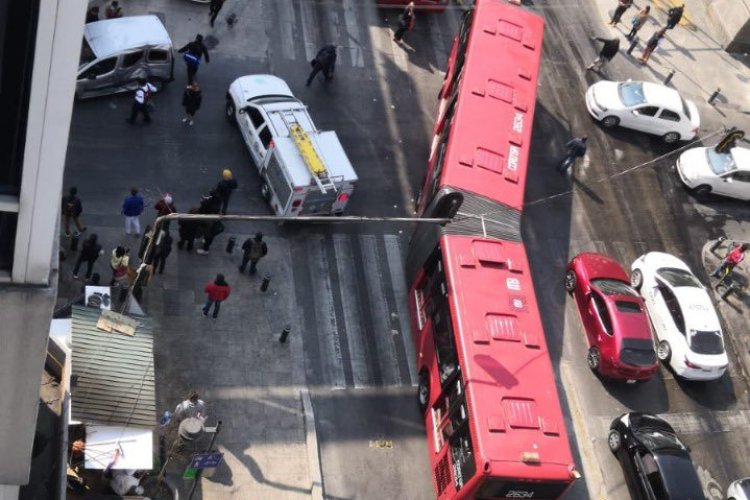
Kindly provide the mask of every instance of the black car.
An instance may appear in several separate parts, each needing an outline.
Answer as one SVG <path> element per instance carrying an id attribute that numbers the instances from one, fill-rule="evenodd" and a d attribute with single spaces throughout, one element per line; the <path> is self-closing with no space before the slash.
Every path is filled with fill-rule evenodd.
<path id="1" fill-rule="evenodd" d="M 706 500 L 703 490 L 689 453 L 689 449 L 677 436 L 673 428 L 665 421 L 654 415 L 636 412 L 623 414 L 612 422 L 608 439 L 609 448 L 620 462 L 631 493 L 635 498 L 645 500 Z"/>

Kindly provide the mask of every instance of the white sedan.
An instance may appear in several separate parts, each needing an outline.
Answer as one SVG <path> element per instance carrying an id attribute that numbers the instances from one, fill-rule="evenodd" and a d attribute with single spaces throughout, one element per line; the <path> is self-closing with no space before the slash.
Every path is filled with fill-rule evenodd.
<path id="1" fill-rule="evenodd" d="M 699 147 L 690 149 L 681 154 L 676 163 L 677 171 L 683 183 L 698 195 L 705 195 L 712 193 L 745 200 L 750 200 L 750 149 L 735 147 L 724 153 L 717 153 L 714 148 Z"/>
<path id="2" fill-rule="evenodd" d="M 697 108 L 694 103 L 681 97 L 677 91 L 665 86 L 648 82 L 628 81 L 624 82 L 600 81 L 590 86 L 586 93 L 586 104 L 589 114 L 607 128 L 620 126 L 660 136 L 668 143 L 673 143 L 679 140 L 692 140 L 696 135 L 701 124 Z"/>
<path id="3" fill-rule="evenodd" d="M 727 489 L 726 496 L 728 500 L 750 500 L 750 478 L 746 478 L 741 480 L 737 480 L 731 483 Z"/>
<path id="4" fill-rule="evenodd" d="M 676 375 L 691 380 L 713 380 L 721 377 L 728 365 L 720 323 L 714 307 L 706 290 L 684 262 L 669 254 L 658 252 L 650 252 L 636 259 L 631 266 L 631 284 L 643 297 L 656 335 L 657 347 L 657 357 L 672 368 Z"/>

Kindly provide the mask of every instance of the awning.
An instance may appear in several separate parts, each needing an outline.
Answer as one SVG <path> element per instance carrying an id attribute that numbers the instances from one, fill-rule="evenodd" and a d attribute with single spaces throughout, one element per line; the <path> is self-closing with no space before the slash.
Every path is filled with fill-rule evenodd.
<path id="1" fill-rule="evenodd" d="M 96 325 L 102 312 L 99 308 L 72 306 L 72 347 L 71 420 L 90 425 L 95 424 L 109 426 L 153 428 L 157 423 L 154 382 L 153 351 L 153 339 L 151 321 L 147 316 L 129 316 L 139 321 L 133 336 L 113 332 L 109 333 L 98 329 Z"/>

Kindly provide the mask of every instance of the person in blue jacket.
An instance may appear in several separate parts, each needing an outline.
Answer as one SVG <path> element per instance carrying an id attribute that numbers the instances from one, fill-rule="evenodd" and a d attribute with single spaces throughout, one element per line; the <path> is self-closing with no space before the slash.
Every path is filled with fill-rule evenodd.
<path id="1" fill-rule="evenodd" d="M 139 218 L 144 209 L 144 201 L 141 195 L 138 194 L 138 189 L 134 187 L 131 187 L 130 192 L 130 196 L 127 196 L 124 200 L 121 213 L 125 216 L 125 231 L 126 235 L 132 234 L 135 236 L 140 236 L 140 222 Z M 133 231 L 131 234 L 131 228 Z"/>

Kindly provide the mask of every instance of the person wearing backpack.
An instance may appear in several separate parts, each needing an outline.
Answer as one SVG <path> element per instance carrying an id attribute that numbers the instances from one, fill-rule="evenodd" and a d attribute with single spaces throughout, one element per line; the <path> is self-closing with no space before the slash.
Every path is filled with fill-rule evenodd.
<path id="1" fill-rule="evenodd" d="M 240 273 L 243 273 L 249 261 L 251 263 L 249 271 L 250 276 L 256 274 L 256 267 L 259 260 L 266 255 L 268 250 L 266 243 L 262 241 L 263 235 L 259 232 L 255 234 L 254 238 L 249 238 L 242 244 L 243 256 L 242 261 L 239 267 Z"/>
<path id="2" fill-rule="evenodd" d="M 138 87 L 135 93 L 130 117 L 126 121 L 131 124 L 134 124 L 138 114 L 142 114 L 146 124 L 151 122 L 149 111 L 150 102 L 149 104 L 151 94 L 157 90 L 155 86 L 147 82 L 147 80 L 143 78 L 138 78 Z"/>
<path id="3" fill-rule="evenodd" d="M 83 242 L 81 250 L 73 270 L 73 278 L 78 280 L 78 274 L 82 263 L 86 262 L 87 266 L 87 270 L 84 278 L 88 281 L 91 277 L 94 264 L 99 257 L 99 256 L 103 254 L 102 245 L 98 243 L 98 238 L 97 234 L 92 234 Z"/>
<path id="4" fill-rule="evenodd" d="M 197 34 L 194 40 L 190 42 L 178 50 L 178 52 L 183 54 L 183 59 L 186 64 L 188 80 L 188 85 L 192 84 L 197 73 L 200 63 L 202 57 L 205 57 L 206 63 L 210 62 L 209 52 L 203 42 L 203 37 L 201 34 Z"/>
<path id="5" fill-rule="evenodd" d="M 70 237 L 70 222 L 73 221 L 77 229 L 76 236 L 81 232 L 86 231 L 86 227 L 81 225 L 80 220 L 80 216 L 82 212 L 82 204 L 80 198 L 77 197 L 77 187 L 71 187 L 68 194 L 62 197 L 61 209 L 66 237 Z"/>

